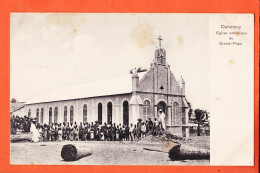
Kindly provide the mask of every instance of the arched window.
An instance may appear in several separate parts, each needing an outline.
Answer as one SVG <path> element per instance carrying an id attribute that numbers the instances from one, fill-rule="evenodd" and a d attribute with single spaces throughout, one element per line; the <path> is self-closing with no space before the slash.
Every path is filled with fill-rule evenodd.
<path id="1" fill-rule="evenodd" d="M 88 105 L 84 104 L 83 109 L 83 123 L 87 123 L 87 106 Z"/>
<path id="2" fill-rule="evenodd" d="M 42 109 L 41 107 L 41 114 L 40 119 L 40 123 L 43 124 L 44 111 L 43 107 Z"/>
<path id="3" fill-rule="evenodd" d="M 55 107 L 54 114 L 54 123 L 58 123 L 58 109 L 59 108 Z"/>
<path id="4" fill-rule="evenodd" d="M 65 106 L 64 109 L 64 123 L 68 124 L 67 123 L 67 106 Z"/>
<path id="5" fill-rule="evenodd" d="M 38 124 L 39 122 L 39 108 L 37 108 L 36 111 L 36 120 Z"/>
<path id="6" fill-rule="evenodd" d="M 150 115 L 150 102 L 147 100 L 144 101 L 143 110 L 143 114 L 146 120 L 147 120 Z"/>
<path id="7" fill-rule="evenodd" d="M 29 109 L 28 113 L 28 117 L 31 117 L 31 109 Z"/>
<path id="8" fill-rule="evenodd" d="M 172 123 L 175 124 L 180 124 L 180 115 L 179 104 L 176 102 L 174 102 L 173 105 L 173 118 Z"/>
<path id="9" fill-rule="evenodd" d="M 98 103 L 98 120 L 99 124 L 102 124 L 102 103 Z"/>
<path id="10" fill-rule="evenodd" d="M 49 124 L 53 123 L 52 122 L 52 107 L 50 107 L 49 110 Z"/>
<path id="11" fill-rule="evenodd" d="M 124 101 L 123 104 L 123 125 L 129 125 L 129 106 L 128 101 Z"/>
<path id="12" fill-rule="evenodd" d="M 110 102 L 108 102 L 107 107 L 107 124 L 113 125 L 112 124 L 112 103 Z"/>
<path id="13" fill-rule="evenodd" d="M 74 117 L 74 107 L 72 105 L 70 108 L 70 123 L 73 123 Z"/>

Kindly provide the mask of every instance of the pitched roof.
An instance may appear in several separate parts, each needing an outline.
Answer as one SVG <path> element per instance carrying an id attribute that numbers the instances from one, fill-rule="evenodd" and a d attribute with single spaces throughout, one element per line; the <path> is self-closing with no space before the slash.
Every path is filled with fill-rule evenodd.
<path id="1" fill-rule="evenodd" d="M 11 103 L 10 106 L 10 112 L 13 112 L 25 106 L 25 103 L 23 102 L 19 102 L 15 103 Z"/>
<path id="2" fill-rule="evenodd" d="M 182 98 L 183 104 L 182 106 L 188 108 L 189 108 L 189 106 L 187 102 L 186 98 Z"/>
<path id="3" fill-rule="evenodd" d="M 132 91 L 132 75 L 128 75 L 116 78 L 99 81 L 98 81 L 91 83 L 84 84 L 73 86 L 55 89 L 41 96 L 31 100 L 26 103 L 27 104 L 41 103 L 57 101 L 69 100 L 74 99 L 87 98 L 100 96 L 104 96 L 122 94 L 131 93 Z M 140 77 L 144 75 L 144 71 L 143 73 L 137 73 Z"/>

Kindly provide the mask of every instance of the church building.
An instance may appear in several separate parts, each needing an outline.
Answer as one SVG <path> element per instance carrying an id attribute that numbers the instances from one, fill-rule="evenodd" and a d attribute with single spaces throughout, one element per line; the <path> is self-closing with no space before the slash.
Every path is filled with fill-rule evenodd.
<path id="1" fill-rule="evenodd" d="M 24 115 L 18 115 L 22 116 L 26 115 L 31 117 L 35 117 L 40 124 L 76 122 L 89 123 L 97 121 L 101 124 L 105 123 L 110 124 L 114 123 L 119 124 L 130 125 L 131 123 L 136 124 L 139 117 L 144 121 L 150 119 L 158 118 L 158 111 L 161 109 L 165 114 L 166 130 L 176 135 L 187 137 L 189 135 L 188 118 L 188 111 L 189 107 L 185 95 L 185 83 L 182 77 L 177 81 L 166 61 L 166 50 L 161 47 L 161 39 L 159 36 L 159 46 L 155 51 L 154 60 L 151 64 L 149 70 L 132 69 L 131 74 L 117 78 L 81 85 L 56 89 L 39 97 L 26 103 L 24 109 Z M 12 114 L 16 116 L 15 110 Z"/>

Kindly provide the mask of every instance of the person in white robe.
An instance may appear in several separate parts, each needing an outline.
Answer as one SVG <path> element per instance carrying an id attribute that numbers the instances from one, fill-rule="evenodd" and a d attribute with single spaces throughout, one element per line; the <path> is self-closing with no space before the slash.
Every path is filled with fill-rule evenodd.
<path id="1" fill-rule="evenodd" d="M 37 128 L 36 127 L 36 120 L 33 120 L 32 125 L 31 123 L 30 131 L 32 134 L 32 142 L 39 142 L 39 132 Z"/>
<path id="2" fill-rule="evenodd" d="M 165 115 L 163 111 L 162 110 L 161 108 L 159 111 L 159 120 L 161 123 L 163 129 L 167 128 L 166 127 L 165 122 Z"/>

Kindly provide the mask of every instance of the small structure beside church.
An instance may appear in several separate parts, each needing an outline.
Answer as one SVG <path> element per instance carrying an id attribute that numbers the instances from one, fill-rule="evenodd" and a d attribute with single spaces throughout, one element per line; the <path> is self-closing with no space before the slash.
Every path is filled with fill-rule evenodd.
<path id="1" fill-rule="evenodd" d="M 40 97 L 26 103 L 23 111 L 27 116 L 36 117 L 38 123 L 42 124 L 70 122 L 85 123 L 89 123 L 97 121 L 100 123 L 114 124 L 112 123 L 128 125 L 137 123 L 137 119 L 141 118 L 143 121 L 156 118 L 158 119 L 158 111 L 161 109 L 165 114 L 166 130 L 176 135 L 185 136 L 189 136 L 188 117 L 188 111 L 189 107 L 185 95 L 185 82 L 182 77 L 178 82 L 170 69 L 170 65 L 166 64 L 166 50 L 161 47 L 161 37 L 159 37 L 159 46 L 155 51 L 155 55 L 154 60 L 147 71 L 134 68 L 129 75 L 117 78 L 93 83 L 70 87 L 63 88 L 54 90 Z M 12 115 L 17 115 L 14 111 Z"/>

